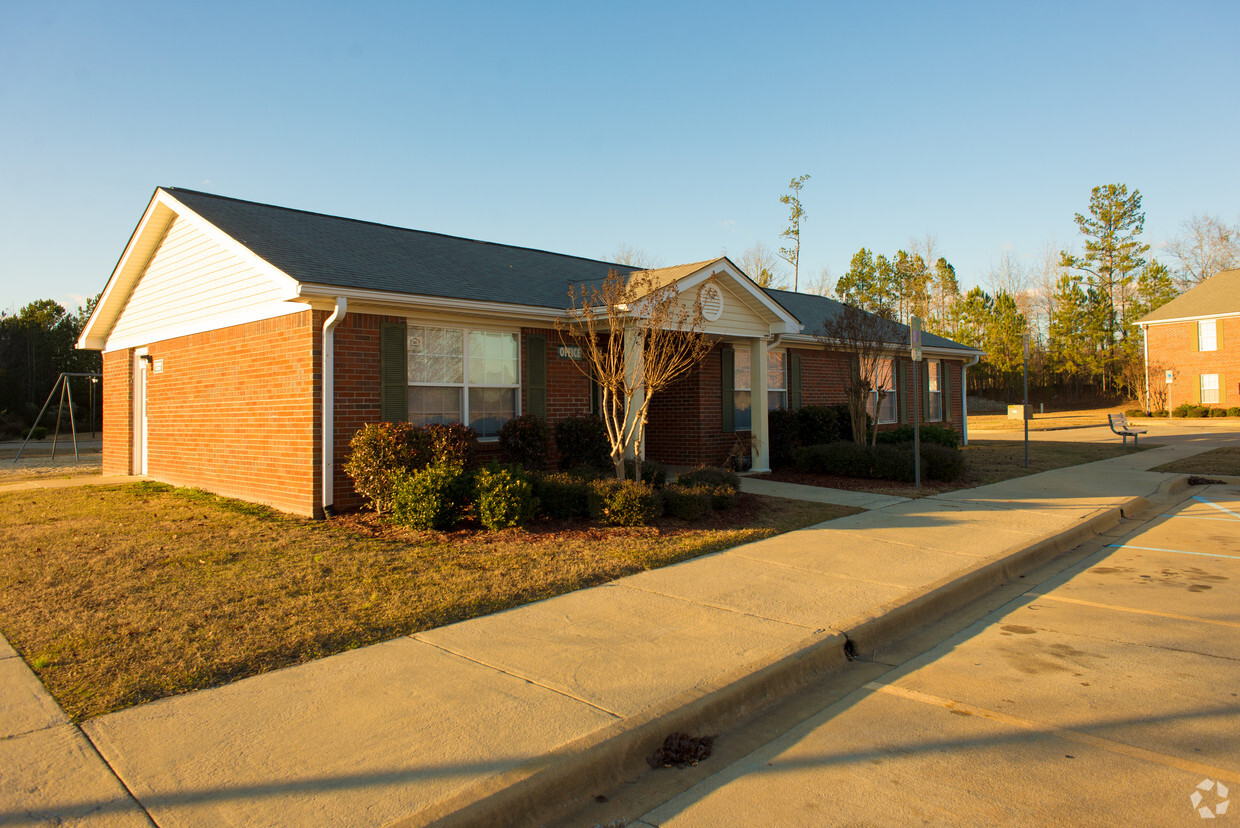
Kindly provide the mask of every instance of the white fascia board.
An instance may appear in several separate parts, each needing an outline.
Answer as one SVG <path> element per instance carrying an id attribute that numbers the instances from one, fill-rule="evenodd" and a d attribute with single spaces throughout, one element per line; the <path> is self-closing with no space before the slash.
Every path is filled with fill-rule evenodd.
<path id="1" fill-rule="evenodd" d="M 923 345 L 922 350 L 924 354 L 948 358 L 966 358 L 974 356 L 984 356 L 985 352 L 977 349 L 963 348 L 956 349 Z M 814 345 L 826 348 L 835 348 L 846 349 L 843 343 L 825 343 L 816 337 L 803 334 L 791 334 L 784 337 L 781 343 L 786 347 L 805 345 Z M 907 353 L 911 350 L 908 343 L 889 344 L 890 349 L 894 354 Z"/>
<path id="2" fill-rule="evenodd" d="M 107 336 L 124 306 L 138 276 L 146 267 L 175 216 L 173 212 L 159 199 L 160 190 L 157 189 L 133 232 L 76 344 L 76 349 L 101 350 L 105 348 Z"/>
<path id="3" fill-rule="evenodd" d="M 139 337 L 128 337 L 123 339 L 111 338 L 107 339 L 105 345 L 99 349 L 106 353 L 149 344 L 233 326 L 275 318 L 311 310 L 311 305 L 299 302 L 276 301 L 249 307 L 233 313 L 193 320 L 187 323 L 170 326 L 145 332 Z"/>
<path id="4" fill-rule="evenodd" d="M 1208 320 L 1235 317 L 1240 316 L 1240 311 L 1212 314 L 1208 314 L 1170 319 L 1166 319 L 1152 320 L 1144 322 L 1137 322 L 1142 327 L 1146 327 L 1156 325 Z"/>
<path id="5" fill-rule="evenodd" d="M 303 300 L 332 298 L 343 295 L 352 303 L 400 308 L 439 309 L 464 313 L 547 322 L 568 316 L 568 311 L 540 307 L 442 297 L 347 288 L 325 285 L 302 283 L 297 286 L 296 296 Z"/>
<path id="6" fill-rule="evenodd" d="M 750 296 L 753 301 L 779 321 L 772 326 L 772 333 L 780 333 L 793 334 L 801 332 L 803 328 L 801 322 L 768 296 L 760 287 L 745 275 L 728 259 L 724 257 L 711 263 L 695 273 L 685 277 L 677 282 L 678 289 L 686 291 L 721 273 L 727 275 L 733 283 Z M 782 331 L 779 327 L 782 321 Z"/>
<path id="7" fill-rule="evenodd" d="M 183 218 L 214 241 L 273 280 L 289 300 L 295 297 L 297 281 L 273 266 L 177 200 L 163 188 L 158 187 L 111 275 L 98 304 L 85 326 L 76 346 L 80 349 L 113 351 L 120 347 L 108 340 L 108 335 L 125 306 L 134 287 L 145 271 L 168 229 L 177 217 Z"/>

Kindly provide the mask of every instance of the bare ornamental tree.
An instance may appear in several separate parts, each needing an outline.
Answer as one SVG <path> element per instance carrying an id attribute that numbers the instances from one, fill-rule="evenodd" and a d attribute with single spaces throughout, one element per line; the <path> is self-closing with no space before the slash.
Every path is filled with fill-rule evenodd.
<path id="1" fill-rule="evenodd" d="M 625 477 L 625 459 L 636 455 L 643 439 L 651 398 L 699 365 L 715 344 L 712 338 L 703 332 L 704 318 L 701 304 L 696 295 L 685 302 L 675 282 L 661 283 L 658 271 L 637 271 L 626 275 L 612 269 L 601 285 L 578 285 L 570 288 L 567 315 L 555 325 L 563 344 L 580 346 L 583 358 L 573 364 L 599 386 L 601 412 L 618 480 Z"/>
<path id="2" fill-rule="evenodd" d="M 892 373 L 895 357 L 899 352 L 904 329 L 891 317 L 891 309 L 884 308 L 874 314 L 846 304 L 841 304 L 840 311 L 826 319 L 816 338 L 830 350 L 842 351 L 850 355 L 850 371 L 845 390 L 854 440 L 859 445 L 876 442 L 878 410 L 894 385 Z M 872 398 L 875 402 L 875 423 L 872 435 L 867 423 L 867 405 Z"/>

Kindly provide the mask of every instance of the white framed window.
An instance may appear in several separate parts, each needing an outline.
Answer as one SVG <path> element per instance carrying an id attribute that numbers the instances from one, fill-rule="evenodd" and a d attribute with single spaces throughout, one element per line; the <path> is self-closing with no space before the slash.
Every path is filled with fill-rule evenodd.
<path id="1" fill-rule="evenodd" d="M 1198 323 L 1198 351 L 1213 351 L 1217 350 L 1217 325 L 1216 320 L 1200 320 Z"/>
<path id="2" fill-rule="evenodd" d="M 408 363 L 408 419 L 415 425 L 462 422 L 474 428 L 480 439 L 494 439 L 505 422 L 517 415 L 520 377 L 518 334 L 410 325 L 407 329 Z"/>
<path id="3" fill-rule="evenodd" d="M 752 429 L 751 353 L 748 348 L 734 350 L 734 383 L 733 387 L 734 425 L 735 430 L 743 431 Z M 767 379 L 768 383 L 767 400 L 769 410 L 787 407 L 787 384 L 786 351 L 768 351 Z"/>
<path id="4" fill-rule="evenodd" d="M 942 397 L 942 381 L 941 377 L 942 367 L 941 360 L 927 360 L 926 368 L 927 374 L 927 405 L 926 420 L 932 422 L 938 422 L 943 420 Z"/>
<path id="5" fill-rule="evenodd" d="M 1202 404 L 1219 404 L 1219 374 L 1204 374 L 1200 376 L 1200 400 Z"/>
<path id="6" fill-rule="evenodd" d="M 867 413 L 880 424 L 897 423 L 898 412 L 895 385 L 894 367 L 892 359 L 882 359 L 876 361 L 870 381 L 872 389 L 867 405 Z M 881 393 L 882 402 L 877 401 Z"/>

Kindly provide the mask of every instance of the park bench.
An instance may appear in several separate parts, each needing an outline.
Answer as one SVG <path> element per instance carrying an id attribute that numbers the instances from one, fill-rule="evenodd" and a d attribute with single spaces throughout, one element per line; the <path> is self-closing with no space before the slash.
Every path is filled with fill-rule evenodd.
<path id="1" fill-rule="evenodd" d="M 1117 414 L 1109 414 L 1108 417 L 1110 427 L 1113 433 L 1123 437 L 1125 447 L 1129 436 L 1133 436 L 1135 448 L 1138 441 L 1138 435 L 1147 433 L 1149 429 L 1139 429 L 1131 427 L 1128 423 L 1125 414 L 1121 413 Z"/>

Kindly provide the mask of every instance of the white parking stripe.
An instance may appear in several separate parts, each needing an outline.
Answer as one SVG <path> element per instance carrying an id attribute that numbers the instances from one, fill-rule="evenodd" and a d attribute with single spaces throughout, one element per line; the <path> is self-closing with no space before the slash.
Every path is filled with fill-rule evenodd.
<path id="1" fill-rule="evenodd" d="M 1193 496 L 1193 499 L 1199 501 L 1234 517 L 1240 520 L 1240 513 L 1231 510 L 1200 496 Z"/>
<path id="2" fill-rule="evenodd" d="M 1195 552 L 1191 551 L 1139 546 L 1124 544 L 1110 544 L 1107 548 L 1129 549 L 1132 550 L 1155 551 L 1211 557 L 1233 559 L 1240 560 L 1240 556 L 1228 555 L 1213 553 Z"/>

